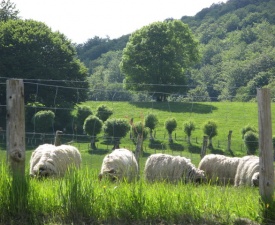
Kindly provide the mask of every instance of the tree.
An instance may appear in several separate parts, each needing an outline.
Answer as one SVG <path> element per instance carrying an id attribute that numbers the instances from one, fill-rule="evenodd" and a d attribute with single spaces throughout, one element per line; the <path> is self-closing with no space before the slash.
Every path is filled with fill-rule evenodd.
<path id="1" fill-rule="evenodd" d="M 257 132 L 257 129 L 253 126 L 249 124 L 247 125 L 244 127 L 243 127 L 241 131 L 242 135 L 242 139 L 244 139 L 245 134 L 249 131 L 251 131 L 255 133 Z"/>
<path id="2" fill-rule="evenodd" d="M 153 131 L 156 127 L 158 123 L 158 120 L 155 114 L 151 113 L 147 114 L 149 115 L 146 115 L 144 120 L 145 122 L 145 127 L 148 127 L 150 131 L 149 134 L 150 132 L 150 140 L 153 141 L 154 139 L 153 135 Z"/>
<path id="3" fill-rule="evenodd" d="M 209 144 L 208 146 L 209 148 L 213 148 L 212 139 L 214 137 L 218 134 L 217 129 L 217 124 L 214 120 L 210 120 L 206 122 L 205 122 L 203 126 L 203 133 L 208 136 L 209 140 Z"/>
<path id="4" fill-rule="evenodd" d="M 24 20 L 10 20 L 0 23 L 0 77 L 9 78 L 19 78 L 31 80 L 31 82 L 24 82 L 25 98 L 25 103 L 38 102 L 47 107 L 60 107 L 73 109 L 75 104 L 86 100 L 88 84 L 86 80 L 87 74 L 87 68 L 77 59 L 75 47 L 71 43 L 64 35 L 58 32 L 52 32 L 50 28 L 43 23 L 31 20 Z M 0 100 L 1 104 L 5 104 L 6 100 L 6 96 L 5 89 L 0 89 Z M 56 110 L 56 121 L 62 120 L 64 110 Z M 5 118 L 5 115 L 2 114 L 0 118 Z"/>
<path id="5" fill-rule="evenodd" d="M 113 110 L 109 108 L 109 107 L 103 104 L 101 106 L 100 104 L 97 108 L 96 116 L 104 122 L 113 114 Z"/>
<path id="6" fill-rule="evenodd" d="M 184 134 L 185 132 L 186 136 L 187 134 L 188 140 L 189 145 L 191 142 L 190 140 L 192 132 L 193 131 L 195 130 L 195 125 L 194 121 L 190 120 L 183 123 Z"/>
<path id="7" fill-rule="evenodd" d="M 103 126 L 103 122 L 98 117 L 91 115 L 87 117 L 84 122 L 83 129 L 90 137 L 91 135 L 91 147 L 94 151 L 96 148 L 95 144 L 96 140 L 96 136 L 101 132 Z"/>
<path id="8" fill-rule="evenodd" d="M 142 91 L 155 92 L 154 96 L 160 101 L 165 101 L 170 92 L 184 92 L 185 90 L 182 85 L 186 84 L 184 73 L 186 69 L 193 65 L 199 60 L 198 42 L 194 38 L 188 26 L 179 20 L 168 20 L 163 22 L 155 22 L 138 30 L 131 35 L 127 44 L 123 51 L 122 60 L 120 64 L 121 71 L 125 74 L 125 80 L 124 82 L 126 89 L 136 91 Z"/>
<path id="9" fill-rule="evenodd" d="M 103 129 L 105 135 L 109 138 L 111 138 L 111 140 L 114 146 L 113 145 L 113 149 L 115 149 L 119 148 L 120 140 L 124 137 L 126 136 L 130 129 L 130 125 L 128 121 L 126 119 L 122 119 L 110 118 L 104 122 Z"/>
<path id="10" fill-rule="evenodd" d="M 10 19 L 15 20 L 13 19 L 18 19 L 18 16 L 17 16 L 19 12 L 20 11 L 16 10 L 16 5 L 13 3 L 9 1 L 11 0 L 4 1 L 6 0 L 2 0 L 0 3 L 0 22 L 2 21 L 6 21 Z"/>
<path id="11" fill-rule="evenodd" d="M 146 127 L 145 126 L 140 120 L 139 122 L 137 122 L 133 124 L 132 125 L 131 129 L 132 131 L 134 144 L 138 145 L 137 141 L 138 143 L 138 138 L 141 138 L 141 144 L 140 142 L 141 151 L 142 153 L 143 148 L 142 144 L 145 139 L 147 138 L 148 134 L 148 128 Z"/>
<path id="12" fill-rule="evenodd" d="M 244 136 L 244 142 L 247 148 L 247 154 L 250 155 L 254 155 L 256 151 L 257 150 L 259 145 L 258 134 L 254 133 L 256 132 L 251 131 L 247 131 Z"/>
<path id="13" fill-rule="evenodd" d="M 53 111 L 49 110 L 42 110 L 35 113 L 35 114 L 32 121 L 34 125 L 35 129 L 35 131 L 40 132 L 46 133 L 47 132 L 51 131 L 52 128 L 53 130 L 54 124 L 55 113 Z"/>
<path id="14" fill-rule="evenodd" d="M 165 122 L 165 128 L 167 131 L 169 135 L 169 143 L 173 143 L 172 132 L 176 129 L 177 125 L 177 122 L 175 118 L 168 118 Z"/>
<path id="15" fill-rule="evenodd" d="M 83 130 L 83 126 L 84 122 L 88 116 L 93 115 L 92 110 L 91 111 L 90 107 L 84 105 L 82 106 L 77 106 L 76 119 L 76 128 L 78 132 L 84 131 Z"/>

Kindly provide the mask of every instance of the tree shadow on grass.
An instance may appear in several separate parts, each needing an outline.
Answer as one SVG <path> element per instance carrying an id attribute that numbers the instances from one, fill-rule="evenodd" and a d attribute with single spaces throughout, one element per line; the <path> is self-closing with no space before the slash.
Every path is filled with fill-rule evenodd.
<path id="1" fill-rule="evenodd" d="M 212 111 L 218 109 L 217 107 L 210 104 L 203 103 L 181 102 L 130 102 L 130 104 L 137 106 L 135 107 L 144 108 L 151 108 L 159 110 L 173 112 L 191 113 L 206 114 L 214 112 Z"/>
<path id="2" fill-rule="evenodd" d="M 90 154 L 103 155 L 110 153 L 110 151 L 105 149 L 104 150 L 102 149 L 96 149 L 94 150 L 88 150 L 89 155 Z"/>
<path id="3" fill-rule="evenodd" d="M 166 145 L 161 142 L 162 141 L 154 140 L 150 140 L 149 146 L 151 149 L 160 150 L 165 150 L 167 149 Z"/>
<path id="4" fill-rule="evenodd" d="M 189 144 L 188 146 L 188 150 L 190 153 L 199 154 L 201 153 L 201 147 L 200 147 L 196 145 Z"/>
<path id="5" fill-rule="evenodd" d="M 169 143 L 169 148 L 174 151 L 184 151 L 184 146 L 182 144 L 176 143 Z"/>

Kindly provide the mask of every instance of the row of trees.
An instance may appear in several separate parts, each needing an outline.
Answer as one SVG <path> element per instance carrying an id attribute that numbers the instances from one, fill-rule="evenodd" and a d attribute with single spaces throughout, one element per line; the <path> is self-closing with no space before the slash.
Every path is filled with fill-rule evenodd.
<path id="1" fill-rule="evenodd" d="M 136 146 L 139 138 L 141 139 L 141 149 L 143 141 L 149 137 L 150 143 L 155 142 L 154 131 L 159 124 L 159 121 L 155 114 L 150 113 L 146 115 L 143 121 L 134 122 L 133 119 L 129 120 L 124 119 L 110 118 L 113 113 L 112 109 L 109 108 L 103 104 L 97 107 L 95 115 L 88 106 L 83 105 L 78 107 L 74 114 L 76 132 L 85 132 L 91 139 L 91 148 L 96 149 L 97 136 L 103 131 L 105 141 L 108 143 L 113 144 L 113 149 L 118 148 L 122 138 L 124 138 L 130 130 L 130 136 Z M 42 133 L 51 130 L 54 123 L 55 114 L 50 110 L 43 110 L 37 112 L 33 117 L 32 121 L 35 126 L 35 130 Z M 258 136 L 256 128 L 250 125 L 246 125 L 242 130 L 242 138 L 247 148 L 247 154 L 254 154 L 258 148 Z M 213 120 L 207 120 L 202 126 L 202 130 L 204 135 L 208 136 L 209 142 L 208 148 L 213 149 L 212 138 L 218 135 L 218 128 L 217 123 Z M 175 118 L 168 118 L 164 123 L 164 127 L 169 136 L 169 143 L 173 144 L 173 133 L 177 127 L 177 122 Z M 191 137 L 192 133 L 196 128 L 196 124 L 192 119 L 187 121 L 183 122 L 183 130 L 188 139 L 188 144 L 191 144 Z"/>

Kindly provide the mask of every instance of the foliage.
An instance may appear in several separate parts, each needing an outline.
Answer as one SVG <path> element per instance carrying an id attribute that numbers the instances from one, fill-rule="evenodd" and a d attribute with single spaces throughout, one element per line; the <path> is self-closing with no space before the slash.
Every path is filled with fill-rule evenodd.
<path id="1" fill-rule="evenodd" d="M 13 20 L 18 19 L 18 15 L 19 11 L 17 10 L 16 9 L 16 5 L 9 0 L 1 0 L 0 5 L 0 22 L 3 21 L 5 22 L 10 19 Z"/>
<path id="2" fill-rule="evenodd" d="M 54 122 L 55 114 L 53 111 L 49 110 L 42 110 L 35 113 L 35 114 L 32 121 L 34 125 L 36 131 L 39 132 L 43 132 L 45 133 L 51 130 L 53 127 Z"/>
<path id="3" fill-rule="evenodd" d="M 152 113 L 150 113 L 146 115 L 144 119 L 145 127 L 148 127 L 150 130 L 150 139 L 153 140 L 154 140 L 153 135 L 153 131 L 156 127 L 158 124 L 158 119 L 156 115 Z"/>
<path id="4" fill-rule="evenodd" d="M 189 27 L 185 24 L 178 20 L 169 20 L 162 22 L 155 22 L 138 30 L 131 35 L 127 44 L 123 51 L 122 60 L 120 66 L 121 70 L 125 75 L 125 88 L 129 90 L 155 92 L 155 96 L 157 100 L 166 100 L 168 96 L 166 93 L 171 92 L 184 92 L 183 86 L 178 86 L 178 84 L 184 85 L 185 83 L 184 71 L 197 62 L 199 58 L 198 45 L 193 36 Z"/>
<path id="5" fill-rule="evenodd" d="M 209 148 L 213 148 L 212 139 L 213 137 L 217 136 L 218 132 L 217 129 L 217 125 L 216 121 L 212 120 L 210 120 L 206 121 L 203 125 L 203 133 L 208 136 L 209 140 L 209 144 L 208 146 Z"/>
<path id="6" fill-rule="evenodd" d="M 97 116 L 91 115 L 87 117 L 84 122 L 83 129 L 90 137 L 91 135 L 92 140 L 91 141 L 91 145 L 92 149 L 96 149 L 95 143 L 96 139 L 96 137 L 101 131 L 103 126 L 103 122 Z"/>
<path id="7" fill-rule="evenodd" d="M 190 121 L 185 121 L 183 124 L 183 128 L 184 132 L 188 137 L 188 141 L 190 145 L 190 139 L 192 132 L 193 131 L 194 131 L 196 127 L 195 126 L 195 122 L 192 120 L 188 120 Z"/>
<path id="8" fill-rule="evenodd" d="M 245 145 L 247 148 L 247 154 L 250 155 L 254 155 L 256 151 L 257 150 L 259 145 L 259 141 L 258 134 L 252 131 L 247 131 L 244 136 L 244 141 Z"/>
<path id="9" fill-rule="evenodd" d="M 75 117 L 76 121 L 77 131 L 82 133 L 83 129 L 83 126 L 85 119 L 91 115 L 93 115 L 92 111 L 89 106 L 84 105 L 80 105 L 82 106 L 77 106 L 76 110 L 76 114 Z"/>
<path id="10" fill-rule="evenodd" d="M 110 117 L 113 113 L 112 109 L 107 106 L 103 104 L 102 104 L 98 106 L 96 112 L 96 116 L 104 122 Z"/>
<path id="11" fill-rule="evenodd" d="M 33 80 L 40 80 L 36 83 L 30 82 L 24 82 L 24 95 L 26 104 L 36 102 L 38 102 L 47 107 L 61 107 L 69 109 L 73 109 L 76 104 L 86 100 L 88 84 L 86 80 L 87 76 L 87 68 L 77 59 L 75 47 L 71 43 L 64 35 L 58 32 L 54 32 L 43 23 L 31 20 L 17 20 L 10 20 L 0 23 L 0 75 L 1 79 L 19 78 Z M 6 100 L 6 96 L 5 89 L 0 88 L 0 100 L 1 104 L 5 104 Z M 56 118 L 61 118 L 60 112 L 56 111 Z M 5 116 L 1 114 L 1 118 Z M 67 125 L 63 124 L 64 128 Z"/>
<path id="12" fill-rule="evenodd" d="M 255 133 L 257 132 L 257 129 L 253 126 L 249 124 L 247 125 L 244 127 L 243 127 L 241 131 L 242 135 L 242 139 L 244 139 L 245 134 L 249 131 L 251 131 Z"/>
<path id="13" fill-rule="evenodd" d="M 147 137 L 149 132 L 148 133 L 148 128 L 142 123 L 144 122 L 139 121 L 137 123 L 136 121 L 133 125 L 132 123 L 131 132 L 132 134 L 135 139 L 139 136 L 138 135 L 142 136 L 142 137 L 144 141 Z"/>
<path id="14" fill-rule="evenodd" d="M 168 118 L 167 120 L 166 118 L 165 125 L 164 123 L 165 128 L 167 131 L 169 135 L 169 143 L 172 143 L 173 142 L 172 133 L 177 127 L 177 122 L 175 118 Z"/>
<path id="15" fill-rule="evenodd" d="M 129 122 L 125 119 L 109 118 L 104 123 L 103 128 L 104 134 L 108 137 L 106 138 L 111 138 L 112 141 L 114 145 L 113 149 L 119 148 L 119 144 L 121 139 L 126 136 L 126 135 L 130 130 L 130 126 Z"/>

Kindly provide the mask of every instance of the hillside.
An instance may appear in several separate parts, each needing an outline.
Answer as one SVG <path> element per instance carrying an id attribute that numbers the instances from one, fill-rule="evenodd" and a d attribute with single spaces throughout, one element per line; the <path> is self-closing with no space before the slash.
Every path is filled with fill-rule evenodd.
<path id="1" fill-rule="evenodd" d="M 200 50 L 202 55 L 202 59 L 199 64 L 190 69 L 186 74 L 189 89 L 186 94 L 185 99 L 191 99 L 197 101 L 253 101 L 256 94 L 256 88 L 268 85 L 272 89 L 272 96 L 275 95 L 274 85 L 275 81 L 274 75 L 275 49 L 275 2 L 272 0 L 230 0 L 225 3 L 215 4 L 208 8 L 203 9 L 194 16 L 190 17 L 184 16 L 180 19 L 185 23 L 188 24 L 196 38 L 200 43 Z M 105 93 L 97 93 L 97 96 L 90 94 L 89 99 L 109 100 L 116 93 L 115 99 L 110 100 L 132 100 L 133 96 L 129 93 L 121 93 L 123 78 L 118 66 L 122 55 L 122 51 L 128 41 L 129 35 L 125 35 L 118 39 L 110 40 L 97 37 L 92 38 L 82 45 L 77 46 L 78 56 L 85 64 L 89 68 L 91 91 L 102 89 L 110 91 L 109 95 Z M 134 96 L 142 101 L 144 96 Z"/>

